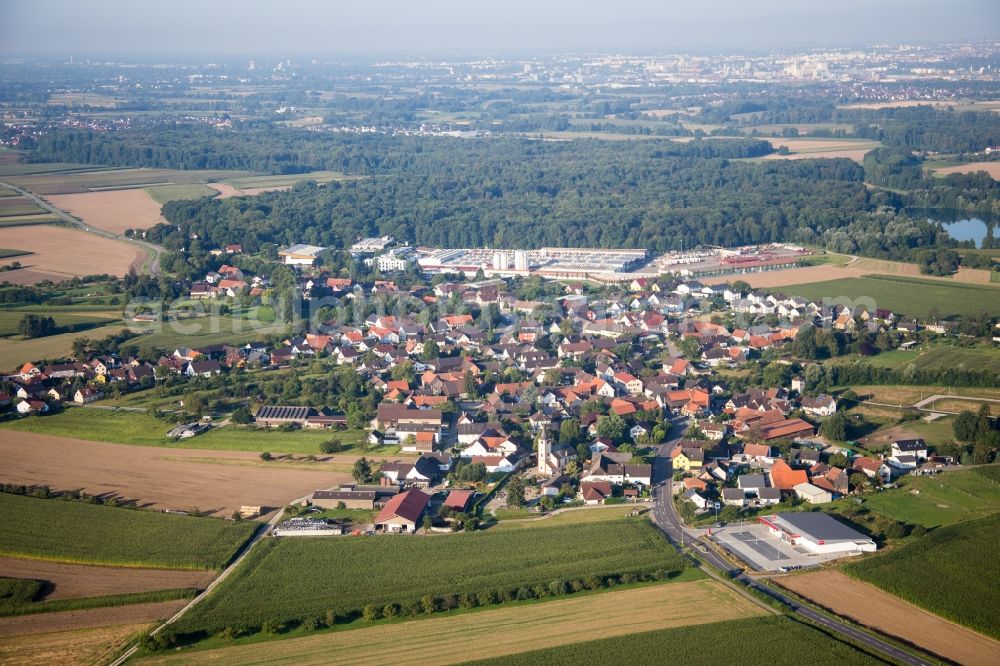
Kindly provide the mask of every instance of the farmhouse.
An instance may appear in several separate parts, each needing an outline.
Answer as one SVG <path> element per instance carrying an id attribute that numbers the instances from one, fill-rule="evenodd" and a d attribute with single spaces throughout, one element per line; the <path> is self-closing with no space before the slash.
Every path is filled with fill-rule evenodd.
<path id="1" fill-rule="evenodd" d="M 288 423 L 293 423 L 301 426 L 305 424 L 308 417 L 315 413 L 310 407 L 288 406 L 261 406 L 258 410 L 255 416 L 255 421 L 258 425 L 269 426 L 278 426 Z"/>
<path id="2" fill-rule="evenodd" d="M 309 266 L 313 266 L 319 255 L 326 248 L 304 244 L 295 244 L 279 251 L 278 254 L 284 264 L 288 265 Z"/>
<path id="3" fill-rule="evenodd" d="M 419 522 L 428 504 L 430 497 L 419 489 L 411 489 L 396 496 L 389 500 L 375 519 L 374 526 L 376 531 L 396 533 L 412 533 L 416 531 Z"/>
<path id="4" fill-rule="evenodd" d="M 926 459 L 928 456 L 928 448 L 925 440 L 921 438 L 916 439 L 900 440 L 892 442 L 890 452 L 892 457 L 907 456 L 912 456 L 917 459 Z"/>
<path id="5" fill-rule="evenodd" d="M 788 512 L 759 517 L 759 521 L 774 535 L 794 546 L 800 546 L 811 552 L 818 554 L 850 554 L 876 551 L 876 544 L 870 538 L 822 512 Z"/>

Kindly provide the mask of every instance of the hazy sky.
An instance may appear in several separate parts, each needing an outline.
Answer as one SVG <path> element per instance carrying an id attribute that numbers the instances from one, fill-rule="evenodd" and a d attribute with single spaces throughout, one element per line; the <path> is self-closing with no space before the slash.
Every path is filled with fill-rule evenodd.
<path id="1" fill-rule="evenodd" d="M 685 50 L 745 50 L 909 41 L 913 42 L 1000 39 L 1000 0 L 576 0 L 572 2 L 540 0 L 461 1 L 437 0 L 343 2 L 333 0 L 0 0 L 0 55 L 166 55 L 182 57 L 201 55 L 305 54 L 377 57 L 394 54 L 505 53 L 547 53 L 571 51 L 670 52 Z"/>

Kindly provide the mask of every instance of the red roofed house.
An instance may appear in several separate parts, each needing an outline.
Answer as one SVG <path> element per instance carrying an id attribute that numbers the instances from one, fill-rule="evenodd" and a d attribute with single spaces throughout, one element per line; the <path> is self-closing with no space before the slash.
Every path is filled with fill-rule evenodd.
<path id="1" fill-rule="evenodd" d="M 399 533 L 414 533 L 431 497 L 419 489 L 412 489 L 394 496 L 387 502 L 374 521 L 375 531 Z"/>
<path id="2" fill-rule="evenodd" d="M 612 489 L 609 481 L 594 481 L 592 482 L 585 482 L 581 484 L 581 494 L 583 499 L 586 504 L 603 504 L 607 498 L 612 497 Z"/>
<path id="3" fill-rule="evenodd" d="M 807 473 L 803 470 L 794 470 L 783 460 L 778 460 L 772 466 L 770 470 L 769 475 L 772 487 L 777 488 L 783 491 L 791 491 L 796 485 L 810 482 Z"/>

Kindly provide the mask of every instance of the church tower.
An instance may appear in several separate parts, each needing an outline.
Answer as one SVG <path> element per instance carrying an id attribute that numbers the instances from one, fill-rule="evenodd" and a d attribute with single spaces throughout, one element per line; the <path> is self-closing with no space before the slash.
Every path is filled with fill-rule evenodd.
<path id="1" fill-rule="evenodd" d="M 549 441 L 547 429 L 542 428 L 537 443 L 537 469 L 540 474 L 548 474 L 549 470 L 548 463 L 552 448 L 551 442 Z"/>

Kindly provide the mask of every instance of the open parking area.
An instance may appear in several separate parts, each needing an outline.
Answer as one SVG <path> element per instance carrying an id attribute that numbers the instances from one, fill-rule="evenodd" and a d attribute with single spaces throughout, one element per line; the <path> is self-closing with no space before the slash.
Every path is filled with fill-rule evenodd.
<path id="1" fill-rule="evenodd" d="M 712 528 L 710 538 L 746 564 L 759 571 L 776 572 L 782 569 L 811 567 L 844 556 L 843 554 L 832 554 L 820 555 L 812 553 L 804 548 L 793 546 L 773 535 L 765 526 L 758 523 L 738 523 L 719 528 Z"/>

